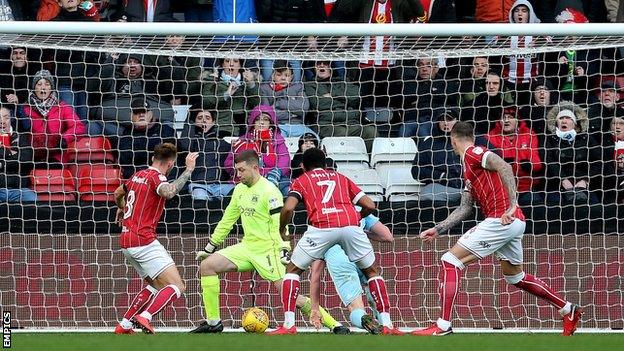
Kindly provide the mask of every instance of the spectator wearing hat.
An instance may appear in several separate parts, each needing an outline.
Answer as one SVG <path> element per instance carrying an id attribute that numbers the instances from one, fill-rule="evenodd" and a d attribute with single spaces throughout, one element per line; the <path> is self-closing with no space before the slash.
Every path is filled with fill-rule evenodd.
<path id="1" fill-rule="evenodd" d="M 544 145 L 544 139 L 547 132 L 546 127 L 546 121 L 548 112 L 559 100 L 558 92 L 552 88 L 553 86 L 550 80 L 544 77 L 539 77 L 531 83 L 531 100 L 530 105 L 521 107 L 520 110 L 520 115 L 524 117 L 524 120 L 527 126 L 534 131 L 537 136 L 539 141 L 539 145 Z"/>
<path id="2" fill-rule="evenodd" d="M 486 136 L 488 141 L 496 150 L 503 159 L 512 166 L 512 170 L 517 178 L 518 203 L 522 206 L 536 204 L 543 204 L 544 198 L 540 195 L 532 192 L 534 184 L 540 181 L 535 177 L 543 170 L 543 164 L 539 152 L 538 138 L 535 134 L 518 115 L 517 107 L 508 107 L 503 110 L 502 118 L 497 122 L 492 130 Z"/>
<path id="3" fill-rule="evenodd" d="M 36 193 L 28 188 L 29 182 L 28 174 L 32 168 L 33 155 L 27 135 L 18 133 L 16 127 L 17 127 L 16 120 L 9 109 L 5 107 L 0 107 L 0 203 L 12 202 L 15 203 L 36 201 Z"/>
<path id="4" fill-rule="evenodd" d="M 246 150 L 251 149 L 256 151 L 259 155 L 261 164 L 260 173 L 279 188 L 282 193 L 286 196 L 290 185 L 290 155 L 283 136 L 281 132 L 275 111 L 271 106 L 263 105 L 259 105 L 250 112 L 247 125 L 247 133 L 232 145 L 232 150 L 225 161 L 224 167 L 231 175 L 234 180 L 239 181 L 235 176 L 234 159 L 234 155 Z"/>
<path id="5" fill-rule="evenodd" d="M 596 204 L 600 200 L 594 191 L 603 187 L 602 180 L 599 176 L 602 172 L 603 163 L 601 149 L 591 136 L 587 133 L 589 124 L 588 118 L 584 110 L 572 102 L 562 101 L 548 112 L 547 126 L 551 134 L 547 136 L 545 146 L 547 203 L 558 205 L 581 204 Z"/>
<path id="6" fill-rule="evenodd" d="M 499 74 L 493 70 L 487 73 L 485 80 L 485 90 L 477 95 L 474 100 L 472 106 L 466 106 L 461 108 L 461 120 L 466 121 L 470 121 L 474 124 L 475 130 L 475 135 L 479 135 L 483 136 L 489 132 L 495 122 L 499 120 L 504 106 L 512 105 L 515 102 L 513 94 L 505 89 L 504 83 Z"/>
<path id="7" fill-rule="evenodd" d="M 218 124 L 221 132 L 237 136 L 244 132 L 245 120 L 247 116 L 247 112 L 251 110 L 260 103 L 259 90 L 259 83 L 257 79 L 257 74 L 245 67 L 245 59 L 230 57 L 228 58 L 218 59 L 216 75 L 207 76 L 203 81 L 202 95 L 204 108 L 213 109 L 218 110 Z"/>
<path id="8" fill-rule="evenodd" d="M 182 133 L 182 137 L 178 140 L 178 146 L 180 150 L 199 153 L 195 169 L 191 176 L 189 187 L 189 191 L 195 200 L 206 200 L 221 199 L 230 193 L 234 188 L 234 184 L 228 182 L 229 174 L 224 171 L 224 162 L 230 150 L 230 145 L 220 138 L 219 126 L 216 123 L 217 119 L 216 112 L 208 110 L 200 110 L 195 112 Z"/>
<path id="9" fill-rule="evenodd" d="M 601 84 L 600 91 L 598 97 L 598 101 L 590 105 L 588 109 L 589 127 L 589 134 L 600 144 L 605 138 L 605 137 L 610 131 L 611 122 L 614 117 L 624 117 L 624 107 L 618 104 L 621 97 L 620 91 L 620 87 L 615 81 L 606 81 Z"/>
<path id="10" fill-rule="evenodd" d="M 151 102 L 143 97 L 132 99 L 131 106 L 132 112 L 130 125 L 119 138 L 118 149 L 120 150 L 119 157 L 119 162 L 123 171 L 124 177 L 127 178 L 138 171 L 149 167 L 150 155 L 156 145 L 166 142 L 176 144 L 175 132 L 173 128 L 154 119 Z"/>
<path id="11" fill-rule="evenodd" d="M 369 125 L 362 125 L 362 116 L 359 109 L 360 99 L 358 86 L 353 83 L 334 77 L 333 70 L 329 61 L 316 61 L 315 66 L 315 75 L 314 80 L 305 83 L 305 93 L 309 98 L 311 111 L 316 114 L 321 137 L 334 137 L 357 136 L 365 140 L 369 153 L 372 148 L 373 141 L 376 136 L 375 126 Z"/>
<path id="12" fill-rule="evenodd" d="M 293 71 L 287 61 L 283 60 L 276 60 L 274 64 L 271 82 L 260 84 L 260 90 L 261 104 L 273 106 L 276 114 L 278 123 L 284 137 L 298 137 L 308 132 L 314 132 L 304 124 L 304 119 L 306 114 L 309 110 L 309 100 L 305 93 L 303 84 L 299 82 L 293 82 Z"/>
<path id="13" fill-rule="evenodd" d="M 311 148 L 318 148 L 320 142 L 318 138 L 315 134 L 310 133 L 306 133 L 299 138 L 298 145 L 298 149 L 293 157 L 291 162 L 292 178 L 293 181 L 300 176 L 305 172 L 302 165 L 303 161 L 303 153 L 307 150 Z M 326 168 L 334 170 L 337 168 L 335 163 L 333 159 L 326 157 Z"/>
<path id="14" fill-rule="evenodd" d="M 420 189 L 419 200 L 444 202 L 449 206 L 454 206 L 459 204 L 464 186 L 462 178 L 462 166 L 460 158 L 453 150 L 450 137 L 450 132 L 458 119 L 458 111 L 451 109 L 439 110 L 432 128 L 432 135 L 419 139 L 418 148 L 411 171 L 413 177 L 426 185 Z M 476 137 L 476 145 L 486 146 L 487 141 L 482 137 Z"/>
<path id="15" fill-rule="evenodd" d="M 63 151 L 80 137 L 87 133 L 87 128 L 71 106 L 58 99 L 58 94 L 55 87 L 55 81 L 51 74 L 48 70 L 41 70 L 35 74 L 31 82 L 31 90 L 26 101 L 9 101 L 20 105 L 17 112 L 23 117 L 21 120 L 24 130 L 29 130 L 31 134 L 31 144 L 34 150 L 34 161 L 51 162 L 67 162 L 69 155 Z"/>

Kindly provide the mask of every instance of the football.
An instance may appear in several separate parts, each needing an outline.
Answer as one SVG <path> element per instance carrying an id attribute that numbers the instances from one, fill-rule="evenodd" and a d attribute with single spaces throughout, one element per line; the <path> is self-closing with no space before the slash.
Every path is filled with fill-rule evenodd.
<path id="1" fill-rule="evenodd" d="M 259 308 L 255 307 L 251 307 L 245 311 L 242 317 L 242 325 L 245 331 L 249 333 L 263 333 L 268 328 L 269 322 L 269 318 L 266 312 Z"/>

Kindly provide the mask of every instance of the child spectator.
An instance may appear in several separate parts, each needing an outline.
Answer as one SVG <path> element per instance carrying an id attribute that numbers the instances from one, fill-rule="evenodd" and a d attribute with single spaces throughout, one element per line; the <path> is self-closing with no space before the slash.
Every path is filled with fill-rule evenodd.
<path id="1" fill-rule="evenodd" d="M 234 155 L 248 149 L 254 149 L 260 156 L 261 168 L 260 172 L 264 176 L 278 187 L 283 194 L 286 195 L 290 184 L 290 155 L 284 139 L 281 133 L 275 111 L 271 106 L 261 105 L 253 109 L 248 117 L 247 133 L 232 145 L 232 151 L 225 161 L 224 168 L 238 181 L 235 177 L 234 160 Z"/>
<path id="2" fill-rule="evenodd" d="M 305 115 L 309 109 L 309 102 L 308 98 L 305 94 L 303 84 L 299 82 L 293 82 L 293 72 L 291 68 L 285 60 L 275 60 L 272 77 L 272 82 L 268 83 L 262 83 L 260 86 L 261 105 L 269 105 L 274 107 L 279 127 L 285 137 L 298 137 L 308 132 L 314 133 L 311 129 L 304 125 L 304 121 Z"/>

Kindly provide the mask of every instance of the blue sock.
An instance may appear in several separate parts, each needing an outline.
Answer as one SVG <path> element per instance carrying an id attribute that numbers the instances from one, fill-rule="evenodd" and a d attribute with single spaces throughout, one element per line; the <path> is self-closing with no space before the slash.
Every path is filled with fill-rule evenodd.
<path id="1" fill-rule="evenodd" d="M 350 314 L 350 320 L 352 325 L 359 328 L 362 328 L 361 320 L 364 315 L 366 315 L 364 309 L 354 309 Z"/>

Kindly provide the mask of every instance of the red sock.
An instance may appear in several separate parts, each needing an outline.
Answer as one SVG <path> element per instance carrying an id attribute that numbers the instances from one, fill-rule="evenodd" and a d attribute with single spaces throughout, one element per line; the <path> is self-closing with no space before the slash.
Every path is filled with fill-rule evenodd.
<path id="1" fill-rule="evenodd" d="M 299 276 L 292 274 L 285 274 L 282 285 L 282 301 L 284 312 L 295 312 L 296 306 L 296 301 L 298 296 L 299 290 Z"/>
<path id="2" fill-rule="evenodd" d="M 441 320 L 450 321 L 454 303 L 459 290 L 462 271 L 457 267 L 445 261 L 442 261 L 442 269 L 439 278 L 440 283 L 439 292 L 441 307 Z"/>
<path id="3" fill-rule="evenodd" d="M 181 293 L 177 286 L 171 285 L 167 285 L 159 291 L 155 296 L 152 301 L 145 310 L 149 315 L 149 319 L 175 300 L 180 297 Z"/>
<path id="4" fill-rule="evenodd" d="M 566 305 L 566 301 L 557 295 L 546 283 L 530 274 L 525 274 L 524 278 L 519 282 L 513 285 L 519 288 L 528 292 L 540 298 L 545 300 L 554 306 L 560 309 Z"/>
<path id="5" fill-rule="evenodd" d="M 376 304 L 377 311 L 381 313 L 385 312 L 389 312 L 389 301 L 387 292 L 384 280 L 381 276 L 377 276 L 369 279 L 368 283 L 370 292 Z"/>
<path id="6" fill-rule="evenodd" d="M 151 291 L 156 289 L 146 286 L 135 296 L 129 308 L 123 317 L 129 320 L 133 317 L 138 313 L 142 312 L 143 308 L 147 306 L 147 304 L 152 300 L 153 295 L 155 294 Z"/>

